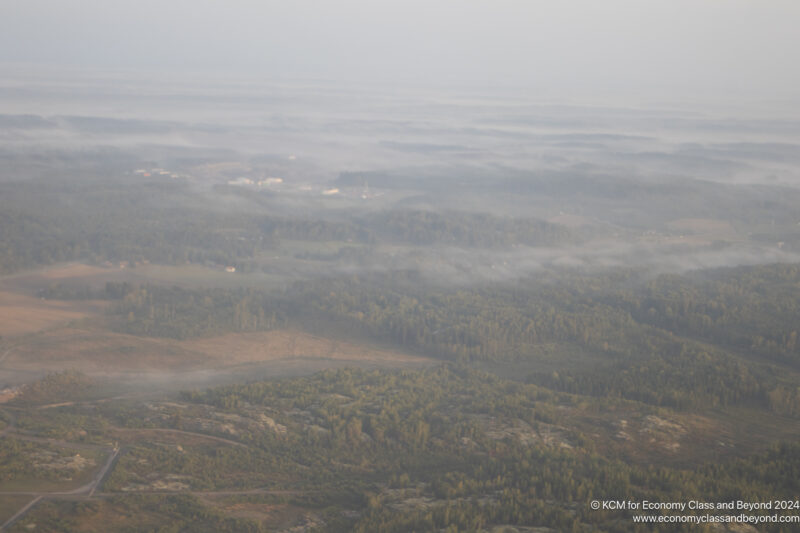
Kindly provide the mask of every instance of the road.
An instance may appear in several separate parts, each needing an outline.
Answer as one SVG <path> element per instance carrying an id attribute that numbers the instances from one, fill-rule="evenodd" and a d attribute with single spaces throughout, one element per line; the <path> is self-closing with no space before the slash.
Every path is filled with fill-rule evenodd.
<path id="1" fill-rule="evenodd" d="M 42 492 L 5 492 L 0 495 L 30 495 L 35 497 L 14 515 L 0 526 L 0 532 L 6 530 L 20 519 L 37 504 L 43 499 L 52 497 L 82 495 L 92 496 L 113 464 L 121 450 L 117 447 L 109 448 L 105 446 L 76 443 L 49 438 L 36 437 L 22 433 L 13 426 L 16 420 L 12 418 L 6 427 L 0 431 L 0 437 L 7 435 L 17 439 L 48 444 L 67 448 L 97 451 L 102 450 L 111 452 L 103 466 L 89 483 L 75 489 L 68 491 L 41 493 Z"/>
<path id="2" fill-rule="evenodd" d="M 0 492 L 0 496 L 5 495 L 29 495 L 34 496 L 34 499 L 26 505 L 0 527 L 0 532 L 6 530 L 24 516 L 30 510 L 43 499 L 57 498 L 64 496 L 83 496 L 87 499 L 91 498 L 121 451 L 119 448 L 114 448 L 108 458 L 104 465 L 93 478 L 90 482 L 82 486 L 68 491 L 50 492 L 46 493 L 28 492 Z"/>
<path id="3" fill-rule="evenodd" d="M 25 515 L 26 513 L 43 499 L 43 495 L 38 495 L 34 499 L 21 509 L 14 515 L 10 518 L 0 527 L 0 531 L 4 531 Z"/>
<path id="4" fill-rule="evenodd" d="M 68 448 L 110 452 L 103 466 L 88 483 L 71 490 L 44 493 L 40 492 L 0 492 L 0 496 L 30 496 L 34 498 L 0 527 L 0 532 L 5 531 L 24 516 L 43 499 L 73 499 L 86 500 L 95 497 L 106 497 L 115 493 L 96 493 L 98 488 L 114 464 L 122 450 L 118 447 L 111 448 L 106 446 L 71 442 L 50 438 L 38 437 L 26 434 L 13 426 L 15 421 L 13 418 L 4 429 L 0 432 L 0 436 L 7 436 L 23 440 Z M 126 428 L 112 428 L 119 432 L 144 432 L 169 433 L 202 438 L 238 447 L 250 448 L 243 443 L 215 436 L 187 431 L 163 428 L 132 429 Z M 198 495 L 216 496 L 245 494 L 275 494 L 288 495 L 299 494 L 294 491 L 274 491 L 259 489 L 240 491 L 207 491 L 147 492 L 149 494 L 171 494 L 186 493 Z"/>
<path id="5" fill-rule="evenodd" d="M 95 476 L 92 481 L 83 486 L 64 493 L 68 495 L 88 493 L 88 496 L 91 497 L 107 473 L 120 452 L 120 448 L 114 448 L 112 453 L 109 456 L 106 462 L 99 472 Z"/>
<path id="6" fill-rule="evenodd" d="M 112 447 L 100 444 L 90 444 L 66 441 L 52 438 L 37 437 L 15 427 L 16 419 L 12 414 L 7 426 L 0 430 L 0 437 L 7 437 L 71 449 L 109 452 L 104 464 L 88 483 L 71 490 L 51 492 L 0 492 L 0 496 L 31 496 L 31 500 L 4 523 L 0 527 L 0 532 L 5 531 L 21 519 L 42 500 L 53 499 L 76 500 L 83 501 L 96 498 L 103 498 L 122 493 L 96 492 L 113 467 L 122 450 L 118 446 Z M 127 428 L 113 427 L 112 430 L 119 433 L 156 433 L 180 435 L 206 439 L 228 445 L 249 449 L 249 445 L 221 437 L 196 432 L 164 428 Z M 148 494 L 191 494 L 199 496 L 223 496 L 263 494 L 280 495 L 295 495 L 305 493 L 301 491 L 254 489 L 246 489 L 237 491 L 204 491 L 142 492 Z M 75 402 L 67 402 L 40 406 L 43 409 L 70 405 Z"/>

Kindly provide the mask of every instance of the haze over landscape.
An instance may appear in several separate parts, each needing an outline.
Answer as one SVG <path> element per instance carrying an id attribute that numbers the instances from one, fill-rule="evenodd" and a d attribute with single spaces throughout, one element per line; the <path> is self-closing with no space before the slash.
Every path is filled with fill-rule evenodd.
<path id="1" fill-rule="evenodd" d="M 0 531 L 526 531 L 793 531 L 799 520 L 800 424 L 800 77 L 794 63 L 800 7 L 788 1 L 438 2 L 196 2 L 34 1 L 0 3 L 0 462 Z M 640 507 L 643 502 L 710 502 L 713 507 Z M 594 502 L 628 501 L 622 509 Z"/>

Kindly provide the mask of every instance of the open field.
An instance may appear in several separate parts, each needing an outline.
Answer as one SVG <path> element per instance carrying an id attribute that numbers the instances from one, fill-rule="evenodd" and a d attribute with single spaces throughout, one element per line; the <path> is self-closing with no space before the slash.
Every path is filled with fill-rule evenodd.
<path id="1" fill-rule="evenodd" d="M 229 274 L 221 268 L 214 268 L 198 265 L 172 265 L 142 264 L 132 267 L 126 265 L 96 266 L 79 263 L 55 264 L 54 265 L 0 277 L 0 289 L 31 294 L 52 284 L 58 283 L 68 286 L 89 287 L 100 290 L 107 282 L 126 282 L 134 284 L 144 284 L 149 283 L 187 287 L 202 287 L 209 286 L 231 288 L 246 286 L 259 287 L 273 287 L 286 280 L 272 275 L 262 273 L 246 274 Z"/>
<path id="2" fill-rule="evenodd" d="M 430 360 L 426 358 L 354 341 L 350 342 L 310 334 L 294 329 L 286 329 L 266 332 L 233 333 L 211 338 L 181 341 L 180 345 L 189 350 L 204 354 L 220 363 L 247 363 L 298 357 L 325 358 L 355 362 L 374 363 L 393 361 L 401 365 L 408 364 L 419 364 Z"/>
<path id="3" fill-rule="evenodd" d="M 207 384 L 234 376 L 240 378 L 305 374 L 328 368 L 347 366 L 419 366 L 433 363 L 428 358 L 354 340 L 346 340 L 290 329 L 262 332 L 230 333 L 213 337 L 182 340 L 136 336 L 110 331 L 105 326 L 108 302 L 76 300 L 64 301 L 43 299 L 35 296 L 38 291 L 54 283 L 101 288 L 107 281 L 154 282 L 184 281 L 201 283 L 219 275 L 220 279 L 240 282 L 246 276 L 226 274 L 202 267 L 169 267 L 146 265 L 131 269 L 107 268 L 71 263 L 0 278 L 0 334 L 5 338 L 0 348 L 0 382 L 30 381 L 48 372 L 73 369 L 92 375 L 138 379 L 146 378 L 158 387 L 165 386 Z"/>
<path id="4" fill-rule="evenodd" d="M 156 369 L 165 369 L 189 366 L 205 361 L 203 354 L 181 349 L 177 341 L 145 338 L 109 332 L 99 328 L 87 327 L 64 327 L 38 333 L 16 340 L 14 347 L 7 357 L 3 365 L 4 369 L 28 369 L 48 365 L 51 371 L 58 369 L 74 368 L 91 373 L 107 373 L 117 371 L 151 368 Z"/>
<path id="5" fill-rule="evenodd" d="M 56 282 L 66 280 L 83 280 L 95 278 L 113 271 L 113 269 L 73 262 L 71 263 L 62 263 L 34 269 L 0 277 L 0 284 L 7 286 L 11 285 L 24 287 L 37 286 L 47 282 Z"/>
<path id="6" fill-rule="evenodd" d="M 76 370 L 93 377 L 108 378 L 116 395 L 146 396 L 165 392 L 261 379 L 305 375 L 328 369 L 358 366 L 372 368 L 416 368 L 437 364 L 436 360 L 364 344 L 311 335 L 297 330 L 228 334 L 217 337 L 180 341 L 172 339 L 155 339 L 110 332 L 97 328 L 64 327 L 19 338 L 0 366 L 0 383 L 19 383 L 33 381 L 50 372 Z"/>
<path id="7" fill-rule="evenodd" d="M 42 268 L 11 275 L 0 277 L 0 336 L 12 338 L 51 329 L 63 327 L 77 320 L 99 318 L 107 306 L 109 302 L 97 301 L 70 301 L 48 300 L 37 296 L 38 291 L 57 283 L 63 283 L 69 285 L 99 287 L 109 280 L 114 270 L 77 263 L 69 263 Z M 0 363 L 4 355 L 0 351 Z"/>
<path id="8" fill-rule="evenodd" d="M 105 306 L 105 302 L 90 301 L 74 302 L 66 302 L 46 300 L 23 294 L 5 291 L 0 293 L 0 336 L 7 336 L 22 335 L 66 324 L 72 321 L 98 315 Z"/>
<path id="9" fill-rule="evenodd" d="M 95 327 L 62 327 L 18 339 L 3 364 L 4 369 L 32 369 L 46 365 L 49 370 L 76 368 L 88 374 L 114 374 L 122 372 L 216 369 L 247 364 L 295 360 L 299 361 L 318 360 L 352 364 L 413 366 L 432 363 L 430 359 L 355 342 L 349 342 L 313 335 L 297 330 L 281 330 L 265 332 L 233 333 L 208 338 L 183 340 L 149 338 L 111 332 Z"/>

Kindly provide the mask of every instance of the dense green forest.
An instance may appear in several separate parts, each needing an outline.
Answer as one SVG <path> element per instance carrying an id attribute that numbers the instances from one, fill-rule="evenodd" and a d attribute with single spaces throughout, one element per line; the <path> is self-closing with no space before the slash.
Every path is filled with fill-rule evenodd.
<path id="1" fill-rule="evenodd" d="M 121 301 L 114 308 L 114 313 L 123 317 L 125 322 L 117 322 L 116 327 L 124 332 L 142 335 L 169 337 L 180 339 L 197 336 L 205 336 L 233 331 L 267 330 L 286 323 L 285 316 L 269 295 L 253 290 L 234 290 L 214 289 L 190 291 L 176 287 L 170 288 L 143 286 L 125 291 Z"/>
<path id="2" fill-rule="evenodd" d="M 619 396 L 658 405 L 686 408 L 707 405 L 755 405 L 794 415 L 800 413 L 800 396 L 793 378 L 786 379 L 779 367 L 787 364 L 793 377 L 798 370 L 796 326 L 800 322 L 799 293 L 800 271 L 795 264 L 721 270 L 703 275 L 717 281 L 698 281 L 695 276 L 662 276 L 651 282 L 632 271 L 599 276 L 566 275 L 561 279 L 458 290 L 416 290 L 404 286 L 393 289 L 387 280 L 341 280 L 304 284 L 292 297 L 312 311 L 337 319 L 341 327 L 458 361 L 535 361 L 549 345 L 573 345 L 587 357 L 583 369 L 567 364 L 556 372 L 530 374 L 530 380 L 556 389 L 600 396 Z M 703 311 L 713 309 L 714 318 L 697 316 Z"/>
<path id="3" fill-rule="evenodd" d="M 233 508 L 295 509 L 314 514 L 314 530 L 336 532 L 483 531 L 498 527 L 546 527 L 556 531 L 715 531 L 710 525 L 672 525 L 662 530 L 632 522 L 632 510 L 592 510 L 591 500 L 742 502 L 795 501 L 799 489 L 800 447 L 796 443 L 774 444 L 748 456 L 729 455 L 713 463 L 693 461 L 688 468 L 610 452 L 608 423 L 623 417 L 642 426 L 643 435 L 660 440 L 673 437 L 647 428 L 652 421 L 669 428 L 689 421 L 668 410 L 612 398 L 592 399 L 477 371 L 464 364 L 447 363 L 432 369 L 398 371 L 351 369 L 332 370 L 301 378 L 278 379 L 189 391 L 167 401 L 87 401 L 46 409 L 15 410 L 18 425 L 29 435 L 42 434 L 80 442 L 104 442 L 141 431 L 143 436 L 125 442 L 121 456 L 103 486 L 104 497 L 91 501 L 50 500 L 33 510 L 28 521 L 53 531 L 66 531 L 110 517 L 129 528 L 155 527 L 164 520 L 179 531 L 275 531 L 275 526 L 219 511 L 221 492 Z M 36 469 L 19 458 L 42 456 L 35 443 L 8 441 L 0 452 L 0 460 L 9 463 L 7 482 Z M 684 461 L 706 444 L 688 439 L 681 454 Z M 762 524 L 759 531 L 792 532 L 792 524 Z M 791 515 L 793 511 L 756 510 L 746 514 Z M 161 483 L 172 484 L 165 494 L 147 494 Z M 62 390 L 61 401 L 74 397 L 75 391 Z M 71 423 L 59 429 L 58 421 L 66 418 Z M 667 510 L 643 514 L 675 514 Z M 197 438 L 205 434 L 221 441 Z"/>
<path id="4" fill-rule="evenodd" d="M 184 188 L 172 183 L 152 183 L 143 187 L 141 183 L 128 183 L 118 180 L 98 180 L 75 183 L 62 183 L 43 191 L 39 183 L 0 184 L 0 271 L 7 272 L 64 261 L 81 260 L 100 263 L 106 260 L 133 262 L 146 260 L 160 263 L 211 262 L 226 264 L 250 257 L 259 250 L 271 245 L 270 236 L 262 233 L 253 217 L 231 215 L 189 207 L 190 200 Z"/>
<path id="5" fill-rule="evenodd" d="M 7 273 L 39 265 L 78 260 L 96 262 L 111 261 L 234 265 L 240 270 L 253 269 L 252 260 L 265 251 L 275 249 L 282 239 L 305 241 L 346 241 L 364 244 L 446 245 L 489 248 L 516 245 L 540 246 L 579 242 L 579 236 L 565 227 L 530 218 L 505 218 L 486 214 L 452 211 L 440 213 L 409 209 L 399 209 L 346 217 L 331 213 L 299 217 L 283 213 L 263 213 L 252 209 L 223 211 L 213 207 L 214 198 L 207 198 L 185 184 L 160 181 L 86 180 L 44 185 L 37 181 L 0 184 L 0 272 Z M 236 193 L 222 199 L 232 202 L 239 201 Z"/>
<path id="6" fill-rule="evenodd" d="M 102 291 L 54 286 L 41 294 L 50 297 L 102 297 L 116 301 L 110 309 L 113 328 L 127 333 L 183 339 L 237 331 L 269 330 L 289 323 L 312 329 L 325 324 L 343 336 L 368 337 L 447 360 L 466 362 L 532 362 L 556 351 L 554 347 L 581 354 L 581 366 L 565 360 L 553 371 L 533 370 L 527 377 L 528 381 L 566 392 L 631 399 L 654 405 L 685 409 L 707 406 L 749 405 L 793 416 L 800 415 L 800 394 L 794 380 L 798 370 L 797 326 L 800 322 L 800 269 L 795 265 L 767 265 L 680 276 L 666 275 L 650 280 L 640 272 L 630 271 L 589 277 L 573 274 L 509 285 L 501 284 L 476 288 L 437 289 L 409 283 L 412 278 L 404 273 L 297 283 L 285 291 L 173 288 L 110 283 Z"/>
<path id="7" fill-rule="evenodd" d="M 619 520 L 625 512 L 592 511 L 585 502 L 610 495 L 633 500 L 686 501 L 701 496 L 709 501 L 757 501 L 782 496 L 793 498 L 799 489 L 797 472 L 800 448 L 794 444 L 775 447 L 767 453 L 742 460 L 689 470 L 633 465 L 605 458 L 592 451 L 591 439 L 578 432 L 565 433 L 561 446 L 536 444 L 510 432 L 503 438 L 488 428 L 515 420 L 527 424 L 534 436 L 565 421 L 559 411 L 573 402 L 573 397 L 457 367 L 443 367 L 435 370 L 393 373 L 346 370 L 325 373 L 309 378 L 230 386 L 184 395 L 186 400 L 240 413 L 267 407 L 278 422 L 290 428 L 284 437 L 250 434 L 243 438 L 257 446 L 281 451 L 276 453 L 321 471 L 335 458 L 337 463 L 361 465 L 362 479 L 366 510 L 351 528 L 356 531 L 431 531 L 435 530 L 472 531 L 494 524 L 550 527 L 560 531 L 583 531 L 587 523 L 609 531 L 648 531 Z M 386 492 L 373 479 L 389 480 L 389 487 L 438 502 L 419 511 L 385 504 Z M 697 531 L 689 527 L 675 530 Z"/>
<path id="8" fill-rule="evenodd" d="M 706 340 L 744 351 L 749 351 L 788 363 L 800 363 L 800 345 L 797 340 L 800 317 L 796 304 L 800 295 L 800 267 L 796 264 L 780 264 L 755 268 L 742 267 L 697 273 L 686 276 L 662 276 L 648 285 L 643 295 L 619 294 L 617 302 L 628 310 L 637 320 L 680 334 Z"/>

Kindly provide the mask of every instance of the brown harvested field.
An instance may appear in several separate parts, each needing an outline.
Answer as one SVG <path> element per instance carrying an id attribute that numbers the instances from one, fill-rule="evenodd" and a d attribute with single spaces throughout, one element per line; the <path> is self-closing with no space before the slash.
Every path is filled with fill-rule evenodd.
<path id="1" fill-rule="evenodd" d="M 63 325 L 71 321 L 99 315 L 107 303 L 99 301 L 68 302 L 45 300 L 36 297 L 14 292 L 2 291 L 0 295 L 0 336 L 11 336 L 27 334 Z"/>
<path id="2" fill-rule="evenodd" d="M 182 341 L 171 339 L 142 337 L 112 332 L 105 328 L 105 308 L 111 303 L 103 301 L 68 301 L 44 300 L 35 296 L 36 291 L 55 283 L 100 287 L 108 280 L 129 280 L 149 273 L 164 276 L 159 268 L 151 265 L 134 269 L 105 268 L 73 263 L 45 268 L 0 278 L 0 336 L 5 338 L 0 345 L 0 379 L 16 383 L 21 375 L 30 379 L 47 372 L 74 369 L 92 375 L 114 375 L 155 372 L 180 374 L 185 372 L 206 371 L 223 374 L 223 369 L 239 367 L 235 372 L 247 372 L 243 367 L 264 369 L 284 374 L 306 373 L 327 368 L 354 365 L 377 366 L 415 366 L 431 364 L 433 360 L 354 340 L 342 340 L 291 329 L 269 332 L 233 333 L 214 337 Z M 169 276 L 190 272 L 180 267 L 170 267 Z M 209 273 L 195 272 L 201 278 Z"/>
<path id="3" fill-rule="evenodd" d="M 107 272 L 110 270 L 104 267 L 82 264 L 84 263 L 62 263 L 27 271 L 22 273 L 11 275 L 4 278 L 14 280 L 28 278 L 42 278 L 50 280 L 59 280 L 73 278 L 86 278 Z"/>
<path id="4" fill-rule="evenodd" d="M 7 290 L 18 290 L 27 292 L 46 287 L 53 283 L 65 282 L 87 284 L 92 280 L 101 278 L 105 283 L 105 278 L 111 276 L 117 272 L 113 269 L 76 263 L 69 263 L 49 266 L 0 277 L 0 288 Z"/>
<path id="5" fill-rule="evenodd" d="M 98 266 L 88 265 L 81 263 L 65 263 L 51 266 L 32 272 L 31 275 L 44 278 L 48 280 L 81 279 L 90 278 L 100 274 L 104 274 L 110 271 L 108 268 Z"/>
<path id="6" fill-rule="evenodd" d="M 32 294 L 57 282 L 66 286 L 88 286 L 94 289 L 100 289 L 108 282 L 126 282 L 134 284 L 142 284 L 151 283 L 165 285 L 176 285 L 186 287 L 202 287 L 209 286 L 230 287 L 275 285 L 275 277 L 253 274 L 244 275 L 236 274 L 229 274 L 220 268 L 216 269 L 198 265 L 166 265 L 144 264 L 134 267 L 121 268 L 117 265 L 106 267 L 87 265 L 79 263 L 69 263 L 50 266 L 6 276 L 0 278 L 0 290 L 17 291 Z"/>
<path id="7" fill-rule="evenodd" d="M 218 370 L 262 363 L 273 364 L 283 372 L 296 372 L 305 368 L 312 370 L 345 365 L 390 366 L 415 366 L 431 364 L 433 360 L 427 358 L 355 342 L 346 342 L 312 335 L 296 330 L 231 334 L 208 338 L 187 340 L 149 338 L 111 332 L 97 327 L 63 327 L 45 331 L 19 339 L 8 352 L 3 362 L 3 369 L 21 371 L 76 369 L 91 375 L 110 375 L 133 372 Z"/>
<path id="8" fill-rule="evenodd" d="M 89 373 L 106 373 L 124 370 L 171 369 L 199 365 L 207 361 L 207 357 L 203 354 L 191 352 L 182 348 L 179 342 L 169 339 L 154 339 L 116 333 L 97 328 L 65 327 L 46 331 L 17 340 L 9 352 L 4 362 L 5 368 L 26 369 L 46 368 L 53 370 L 72 368 Z"/>
<path id="9" fill-rule="evenodd" d="M 359 342 L 350 342 L 312 335 L 298 330 L 286 329 L 266 332 L 234 333 L 210 338 L 189 340 L 181 343 L 184 348 L 199 353 L 226 363 L 247 363 L 297 357 L 321 357 L 338 360 L 373 362 L 390 361 L 401 363 L 421 363 L 428 358 L 408 354 Z"/>
<path id="10" fill-rule="evenodd" d="M 69 301 L 45 300 L 36 296 L 38 290 L 47 287 L 53 283 L 79 283 L 84 285 L 108 269 L 75 263 L 71 263 L 0 277 L 0 336 L 9 337 L 28 334 L 65 325 L 72 321 L 101 315 L 108 303 L 101 301 Z"/>
<path id="11" fill-rule="evenodd" d="M 76 263 L 56 265 L 6 276 L 0 277 L 0 336 L 11 336 L 27 334 L 62 325 L 74 320 L 100 315 L 109 302 L 97 301 L 70 301 L 44 300 L 36 296 L 38 291 L 57 283 L 67 286 L 101 288 L 108 282 L 153 283 L 188 286 L 204 286 L 209 283 L 215 286 L 228 286 L 235 287 L 262 282 L 261 278 L 231 275 L 209 268 L 197 266 L 170 266 L 148 265 L 125 269 L 100 267 Z"/>

